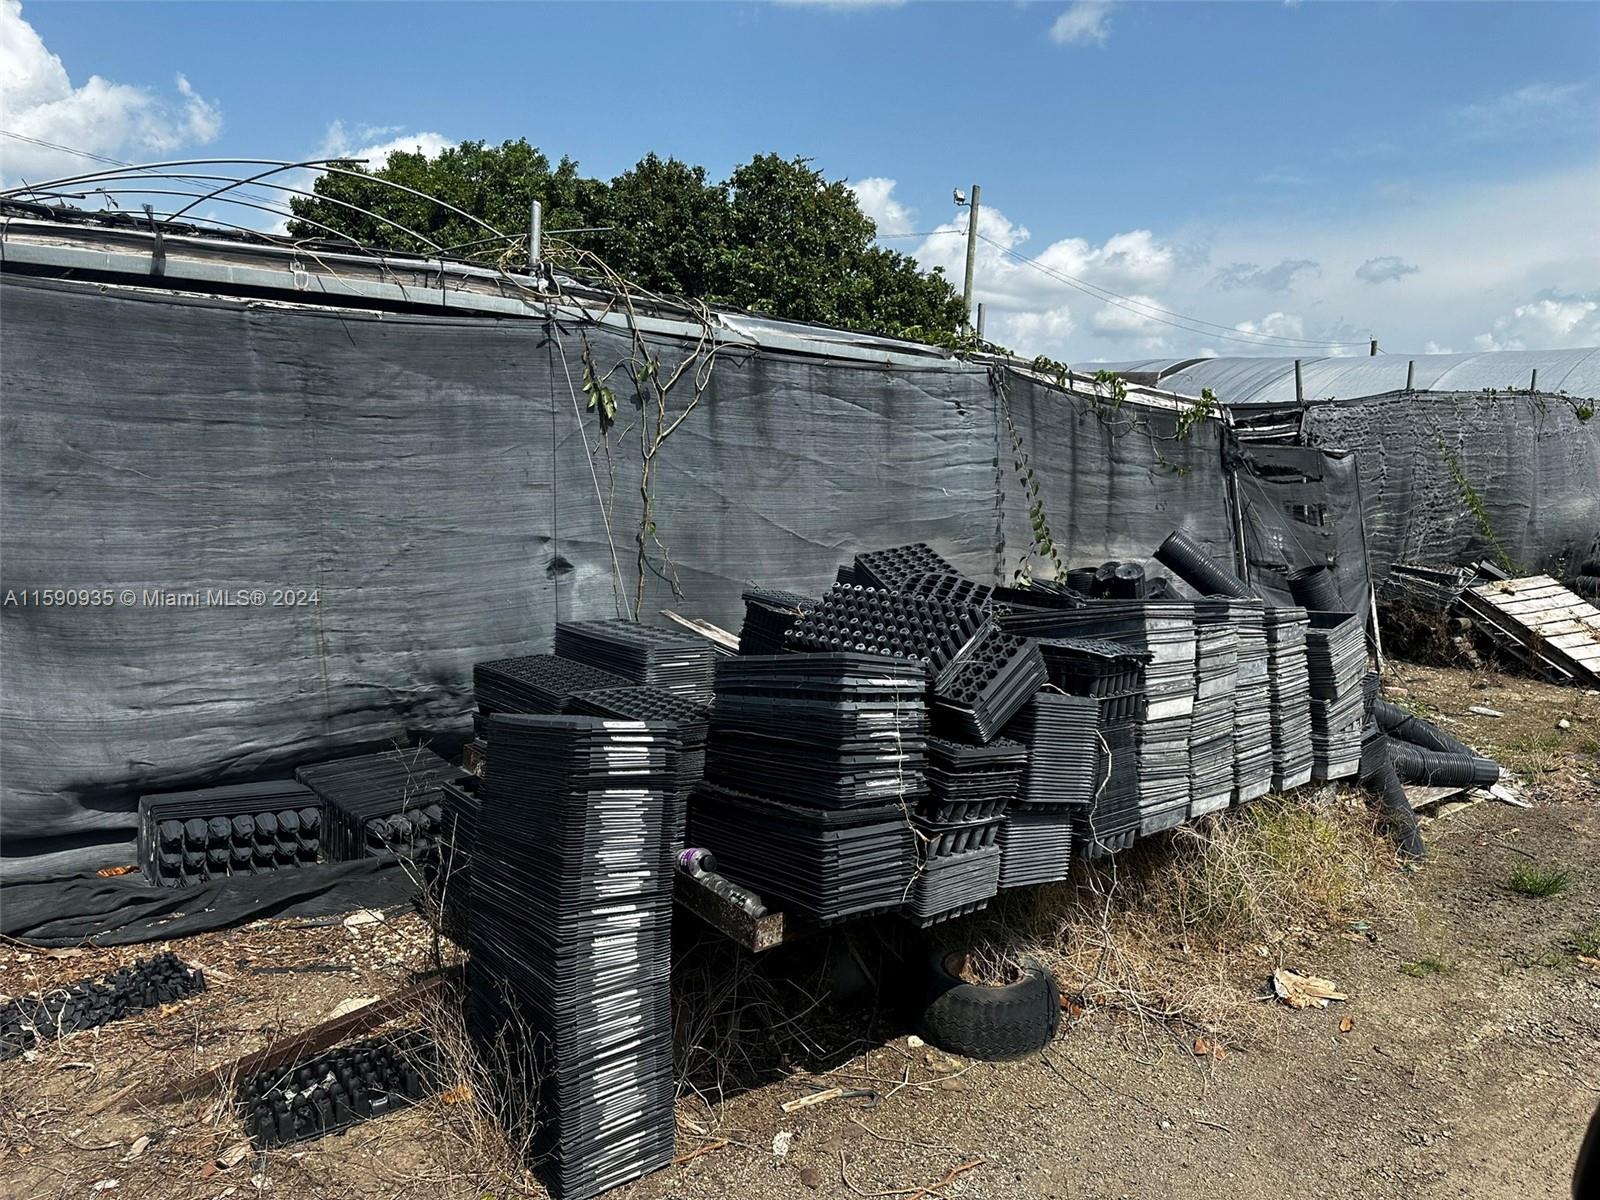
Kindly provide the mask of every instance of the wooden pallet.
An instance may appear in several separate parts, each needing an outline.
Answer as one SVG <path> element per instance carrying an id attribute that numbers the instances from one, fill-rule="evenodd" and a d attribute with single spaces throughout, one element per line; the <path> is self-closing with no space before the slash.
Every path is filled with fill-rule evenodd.
<path id="1" fill-rule="evenodd" d="M 1474 622 L 1492 640 L 1540 674 L 1559 682 L 1600 688 L 1600 610 L 1548 576 L 1540 575 L 1518 579 L 1495 581 L 1469 588 L 1459 600 Z"/>

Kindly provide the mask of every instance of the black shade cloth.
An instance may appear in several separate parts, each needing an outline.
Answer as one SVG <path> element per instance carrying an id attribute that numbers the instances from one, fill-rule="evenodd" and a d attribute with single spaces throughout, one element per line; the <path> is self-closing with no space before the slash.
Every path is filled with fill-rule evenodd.
<path id="1" fill-rule="evenodd" d="M 140 873 L 104 878 L 91 874 L 9 884 L 0 889 L 0 934 L 37 945 L 126 945 L 191 935 L 237 925 L 265 917 L 315 917 L 335 915 L 363 907 L 384 907 L 409 901 L 418 892 L 412 876 L 394 857 L 375 857 L 346 862 L 322 864 L 253 876 L 226 877 L 178 890 L 151 886 Z"/>

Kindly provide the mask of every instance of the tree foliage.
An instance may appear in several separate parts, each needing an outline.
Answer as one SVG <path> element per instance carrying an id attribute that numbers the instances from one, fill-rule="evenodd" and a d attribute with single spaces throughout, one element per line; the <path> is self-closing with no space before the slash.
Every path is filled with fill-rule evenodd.
<path id="1" fill-rule="evenodd" d="M 295 198 L 289 233 L 298 238 L 326 237 L 322 224 L 374 247 L 424 254 L 440 252 L 487 262 L 522 262 L 531 200 L 542 200 L 549 255 L 558 265 L 588 250 L 625 278 L 648 290 L 795 319 L 952 345 L 963 321 L 960 297 L 940 271 L 924 272 L 909 256 L 875 245 L 876 229 L 844 182 L 830 181 L 804 159 L 761 154 L 735 168 L 727 180 L 713 183 L 704 168 L 651 154 L 609 181 L 583 177 L 570 157 L 553 165 L 541 151 L 522 139 L 495 146 L 467 141 L 434 157 L 398 151 L 374 171 L 349 163 L 342 173 L 323 173 L 314 184 L 315 197 Z M 474 221 L 430 200 L 381 184 L 371 174 L 426 194 L 509 235 L 502 241 Z"/>

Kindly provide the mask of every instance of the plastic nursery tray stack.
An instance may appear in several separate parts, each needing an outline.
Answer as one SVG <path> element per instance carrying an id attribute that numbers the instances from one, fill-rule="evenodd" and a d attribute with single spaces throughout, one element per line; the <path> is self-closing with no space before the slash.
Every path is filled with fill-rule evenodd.
<path id="1" fill-rule="evenodd" d="M 1017 793 L 1027 762 L 1027 747 L 1003 738 L 979 746 L 931 736 L 928 740 L 928 795 L 916 813 L 919 865 L 906 908 L 907 918 L 923 927 L 981 910 L 998 891 L 1001 859 L 997 838 L 1007 809 Z"/>
<path id="2" fill-rule="evenodd" d="M 1364 630 L 1352 613 L 1310 612 L 1306 638 L 1309 686 L 1313 777 L 1322 780 L 1346 778 L 1359 772 L 1364 710 L 1362 683 L 1367 667 Z"/>
<path id="3" fill-rule="evenodd" d="M 963 576 L 951 574 L 930 572 L 906 577 L 897 589 L 903 593 L 941 600 L 951 604 L 974 606 L 986 608 L 990 605 L 994 590 L 992 586 L 978 583 Z"/>
<path id="4" fill-rule="evenodd" d="M 916 865 L 915 838 L 905 807 L 896 801 L 842 809 L 819 809 L 725 788 L 712 780 L 697 790 L 690 805 L 689 843 L 713 850 L 720 873 L 763 896 L 822 924 L 900 907 L 907 902 Z"/>
<path id="5" fill-rule="evenodd" d="M 250 874 L 316 862 L 322 854 L 322 807 L 315 793 L 292 781 L 271 781 L 144 796 L 139 801 L 139 860 L 147 880 L 159 886 L 180 887 L 230 875 Z"/>
<path id="6" fill-rule="evenodd" d="M 1147 708 L 1137 734 L 1137 765 L 1141 836 L 1171 828 L 1187 818 L 1190 795 L 1190 741 L 1195 692 L 1196 639 L 1193 603 L 1181 601 L 1102 600 L 1050 614 L 1029 614 L 1002 622 L 1013 629 L 1019 624 L 1049 637 L 1095 637 L 1113 639 L 1150 655 L 1143 674 Z"/>
<path id="7" fill-rule="evenodd" d="M 854 559 L 853 574 L 855 581 L 881 588 L 898 589 L 909 577 L 929 574 L 960 575 L 955 567 L 925 544 L 915 543 L 858 554 Z"/>
<path id="8" fill-rule="evenodd" d="M 409 1106 L 438 1091 L 437 1049 L 431 1037 L 421 1030 L 386 1035 L 321 1053 L 289 1068 L 275 1068 L 245 1077 L 237 1086 L 236 1101 L 253 1148 L 260 1150 L 318 1138 Z"/>
<path id="9" fill-rule="evenodd" d="M 1310 782 L 1312 769 L 1312 754 L 1309 683 L 1306 652 L 1307 613 L 1298 607 L 1268 607 L 1264 610 L 1268 649 L 1268 682 L 1272 747 L 1272 788 L 1281 792 Z"/>
<path id="10" fill-rule="evenodd" d="M 1073 810 L 1079 852 L 1098 858 L 1131 845 L 1140 827 L 1136 730 L 1147 709 L 1142 675 L 1150 654 L 1119 642 L 1086 638 L 1056 638 L 1040 642 L 1052 684 L 1069 693 L 1090 698 L 1098 708 L 1096 725 L 1099 747 L 1095 765 L 1094 796 L 1090 804 Z"/>
<path id="11" fill-rule="evenodd" d="M 482 715 L 498 712 L 556 714 L 561 712 L 567 698 L 575 693 L 634 686 L 634 681 L 605 670 L 554 655 L 537 655 L 479 663 L 473 667 L 475 700 Z"/>
<path id="12" fill-rule="evenodd" d="M 207 986 L 203 972 L 180 960 L 172 951 L 166 951 L 100 977 L 84 980 L 68 988 L 58 987 L 34 996 L 20 996 L 0 1006 L 0 1061 L 20 1056 L 39 1042 L 92 1028 L 203 992 Z"/>
<path id="13" fill-rule="evenodd" d="M 707 762 L 707 783 L 690 801 L 689 842 L 713 850 L 723 872 L 736 881 L 825 922 L 903 904 L 916 860 L 908 809 L 926 793 L 926 676 L 920 665 L 863 653 L 815 653 L 728 659 L 719 662 Z"/>
<path id="14" fill-rule="evenodd" d="M 1044 691 L 1037 692 L 1007 728 L 1007 735 L 1027 746 L 1027 766 L 1016 802 L 1009 808 L 1003 833 L 1001 877 L 1006 888 L 1066 879 L 1071 865 L 1073 829 L 1093 801 L 1099 780 L 1100 746 L 1098 727 L 1100 704 L 1095 698 Z"/>
<path id="15" fill-rule="evenodd" d="M 664 725 L 581 716 L 497 715 L 489 724 L 491 762 L 473 864 L 468 1003 L 469 1029 L 492 1061 L 509 1062 L 512 1136 L 531 1134 L 531 1149 L 558 1200 L 591 1197 L 670 1163 L 674 1140 L 670 952 L 673 877 L 667 827 L 667 797 L 674 785 L 674 734 Z M 536 1111 L 515 1111 L 524 1102 Z"/>
<path id="16" fill-rule="evenodd" d="M 976 606 L 949 603 L 941 599 L 858 585 L 835 584 L 785 635 L 786 649 L 819 652 L 853 651 L 924 664 L 936 671 L 945 666 L 985 628 L 986 615 Z"/>
<path id="17" fill-rule="evenodd" d="M 1044 664 L 1036 642 L 1010 634 L 991 623 L 940 671 L 933 683 L 934 713 L 940 725 L 974 741 L 986 742 L 994 738 L 1048 680 Z"/>
<path id="18" fill-rule="evenodd" d="M 926 677 L 919 665 L 853 652 L 741 657 L 718 661 L 707 756 L 706 779 L 723 787 L 816 808 L 840 808 L 886 802 L 909 803 L 925 793 Z"/>
<path id="19" fill-rule="evenodd" d="M 744 620 L 740 633 L 739 654 L 744 655 L 768 655 L 782 653 L 785 649 L 784 635 L 807 611 L 816 606 L 817 599 L 778 589 L 757 588 L 745 591 L 741 597 L 746 607 Z"/>
<path id="20" fill-rule="evenodd" d="M 1233 789 L 1232 804 L 1249 803 L 1267 794 L 1272 788 L 1272 734 L 1270 717 L 1271 701 L 1268 682 L 1269 662 L 1263 602 L 1257 599 L 1228 599 L 1227 603 L 1237 639 L 1236 689 L 1234 695 Z"/>
<path id="21" fill-rule="evenodd" d="M 635 685 L 659 688 L 703 707 L 711 702 L 715 650 L 707 640 L 686 631 L 648 626 L 624 619 L 557 623 L 554 644 L 556 655 L 623 676 Z"/>
<path id="22" fill-rule="evenodd" d="M 480 779 L 469 777 L 458 782 L 448 782 L 440 785 L 438 796 L 444 815 L 441 830 L 437 860 L 426 873 L 426 879 L 438 916 L 441 932 L 445 932 L 460 944 L 465 945 L 468 926 L 471 864 L 482 800 L 479 793 Z"/>
<path id="23" fill-rule="evenodd" d="M 669 802 L 669 828 L 675 848 L 685 845 L 688 796 L 704 777 L 709 716 L 705 708 L 683 697 L 648 686 L 580 693 L 568 699 L 568 711 L 572 713 L 669 724 L 675 728 L 679 745 L 677 757 L 676 786 Z"/>
<path id="24" fill-rule="evenodd" d="M 435 854 L 444 816 L 438 790 L 442 783 L 466 778 L 468 773 L 423 747 L 396 749 L 305 766 L 296 770 L 296 778 L 317 793 L 323 803 L 329 857 L 339 861 L 390 853 L 422 858 Z"/>
<path id="25" fill-rule="evenodd" d="M 1231 800 L 1234 780 L 1234 700 L 1237 683 L 1238 636 L 1232 625 L 1228 599 L 1213 598 L 1196 601 L 1197 654 L 1196 659 L 1196 699 L 1191 718 L 1191 783 L 1190 818 L 1227 808 Z"/>

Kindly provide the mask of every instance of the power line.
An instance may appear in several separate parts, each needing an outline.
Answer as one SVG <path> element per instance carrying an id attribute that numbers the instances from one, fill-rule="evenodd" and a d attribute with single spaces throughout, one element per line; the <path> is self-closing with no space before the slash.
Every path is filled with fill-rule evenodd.
<path id="1" fill-rule="evenodd" d="M 979 232 L 978 237 L 998 249 L 1005 255 L 1100 301 L 1126 310 L 1146 319 L 1169 325 L 1190 333 L 1221 340 L 1230 340 L 1249 345 L 1319 348 L 1367 345 L 1367 339 L 1356 341 L 1335 341 L 1299 338 L 1263 333 L 1254 333 L 1192 317 L 1137 300 L 1087 282 L 1020 253 Z"/>

